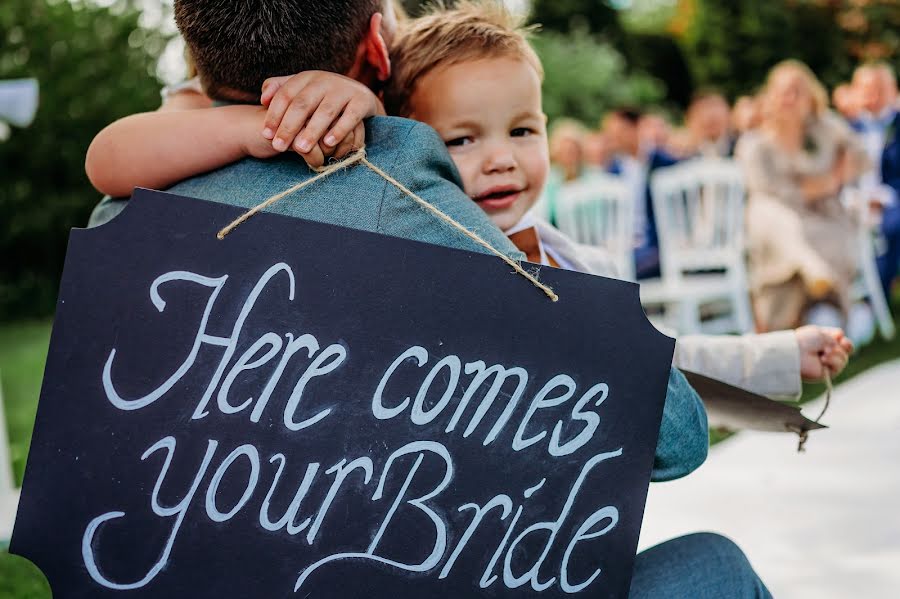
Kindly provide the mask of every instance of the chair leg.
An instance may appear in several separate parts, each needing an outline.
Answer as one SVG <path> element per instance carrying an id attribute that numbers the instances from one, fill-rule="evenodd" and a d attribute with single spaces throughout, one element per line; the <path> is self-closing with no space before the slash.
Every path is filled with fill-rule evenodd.
<path id="1" fill-rule="evenodd" d="M 700 318 L 699 305 L 694 299 L 686 300 L 679 301 L 678 308 L 678 331 L 679 335 L 696 334 L 700 333 Z"/>
<path id="2" fill-rule="evenodd" d="M 734 313 L 734 320 L 738 333 L 745 334 L 754 332 L 755 327 L 750 299 L 749 291 L 745 289 L 737 288 L 732 296 L 732 309 Z"/>

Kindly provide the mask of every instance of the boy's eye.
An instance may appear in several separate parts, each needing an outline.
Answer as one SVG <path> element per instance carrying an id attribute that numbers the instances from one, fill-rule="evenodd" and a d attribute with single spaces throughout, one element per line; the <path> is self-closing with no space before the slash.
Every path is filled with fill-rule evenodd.
<path id="1" fill-rule="evenodd" d="M 471 137 L 461 137 L 457 138 L 454 138 L 446 141 L 445 143 L 447 147 L 457 147 L 461 146 L 468 145 L 473 141 Z"/>
<path id="2" fill-rule="evenodd" d="M 516 128 L 511 131 L 510 134 L 513 137 L 524 137 L 530 135 L 534 133 L 533 129 L 525 127 L 519 127 L 521 128 Z"/>

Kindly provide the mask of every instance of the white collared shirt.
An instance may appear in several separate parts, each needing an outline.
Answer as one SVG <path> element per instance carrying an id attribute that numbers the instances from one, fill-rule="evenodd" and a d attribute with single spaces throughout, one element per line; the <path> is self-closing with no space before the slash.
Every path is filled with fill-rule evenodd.
<path id="1" fill-rule="evenodd" d="M 859 137 L 872 164 L 872 168 L 859 177 L 859 186 L 871 200 L 877 200 L 885 204 L 890 204 L 896 201 L 896 194 L 892 188 L 882 183 L 881 163 L 886 141 L 887 132 L 896 115 L 895 108 L 887 107 L 879 115 L 864 114 L 859 120 L 863 130 L 859 132 Z"/>
<path id="2" fill-rule="evenodd" d="M 540 230 L 538 227 L 538 243 L 540 254 L 540 263 L 544 265 L 550 265 L 549 256 L 562 268 L 568 270 L 575 270 L 574 266 L 557 252 L 540 234 Z M 536 227 L 537 221 L 532 211 L 528 211 L 518 223 L 504 232 L 508 236 L 531 227 Z"/>

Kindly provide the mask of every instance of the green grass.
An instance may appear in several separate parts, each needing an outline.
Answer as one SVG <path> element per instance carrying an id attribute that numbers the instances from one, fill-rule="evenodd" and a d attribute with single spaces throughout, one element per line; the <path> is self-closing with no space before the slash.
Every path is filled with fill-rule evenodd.
<path id="1" fill-rule="evenodd" d="M 51 593 L 50 588 L 45 578 L 35 566 L 26 560 L 0 551 L 0 599 L 51 599 Z"/>
<path id="2" fill-rule="evenodd" d="M 51 320 L 0 324 L 0 382 L 2 386 L 13 470 L 17 484 L 21 484 L 33 427 L 50 338 Z"/>

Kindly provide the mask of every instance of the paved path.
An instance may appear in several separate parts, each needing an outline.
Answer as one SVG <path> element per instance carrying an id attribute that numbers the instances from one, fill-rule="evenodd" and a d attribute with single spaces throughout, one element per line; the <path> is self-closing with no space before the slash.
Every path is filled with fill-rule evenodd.
<path id="1" fill-rule="evenodd" d="M 706 464 L 684 480 L 652 485 L 641 540 L 641 549 L 679 535 L 704 530 L 719 532 L 738 542 L 776 598 L 801 599 L 875 599 L 900 597 L 900 360 L 880 366 L 839 386 L 823 421 L 833 428 L 812 433 L 805 454 L 796 454 L 796 436 L 745 432 L 713 448 Z M 815 418 L 822 404 L 817 402 L 803 411 Z"/>

